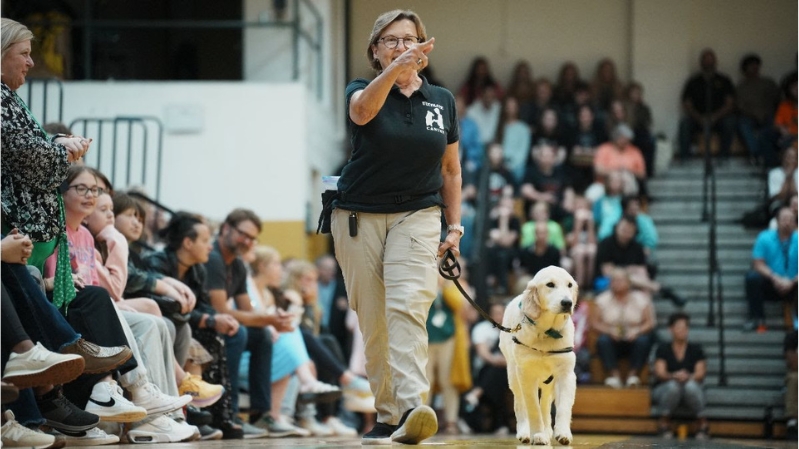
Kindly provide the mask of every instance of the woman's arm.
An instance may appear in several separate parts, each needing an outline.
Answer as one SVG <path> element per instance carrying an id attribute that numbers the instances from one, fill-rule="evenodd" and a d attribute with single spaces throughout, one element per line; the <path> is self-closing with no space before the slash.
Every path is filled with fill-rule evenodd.
<path id="1" fill-rule="evenodd" d="M 442 161 L 442 172 L 443 184 L 441 189 L 441 193 L 445 206 L 444 213 L 446 221 L 448 225 L 461 224 L 461 186 L 462 182 L 460 161 L 458 152 L 459 142 L 456 141 L 447 145 Z M 452 248 L 458 249 L 461 235 L 458 231 L 452 231 L 447 233 L 445 240 L 439 247 L 439 256 L 442 256 L 447 249 Z"/>

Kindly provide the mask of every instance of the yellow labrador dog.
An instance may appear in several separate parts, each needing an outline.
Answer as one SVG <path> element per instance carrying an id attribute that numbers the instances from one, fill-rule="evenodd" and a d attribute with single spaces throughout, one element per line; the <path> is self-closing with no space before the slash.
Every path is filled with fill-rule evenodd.
<path id="1" fill-rule="evenodd" d="M 514 408 L 517 421 L 517 437 L 523 444 L 550 445 L 553 434 L 551 419 L 551 406 L 554 402 L 556 409 L 554 436 L 561 445 L 570 445 L 573 439 L 570 427 L 576 387 L 575 364 L 575 355 L 573 350 L 574 326 L 571 316 L 575 308 L 579 286 L 569 273 L 560 267 L 550 266 L 539 271 L 528 284 L 526 290 L 509 303 L 504 316 L 503 325 L 510 328 L 520 327 L 519 331 L 512 333 L 502 332 L 500 336 L 500 348 L 506 359 L 510 388 L 514 395 Z"/>

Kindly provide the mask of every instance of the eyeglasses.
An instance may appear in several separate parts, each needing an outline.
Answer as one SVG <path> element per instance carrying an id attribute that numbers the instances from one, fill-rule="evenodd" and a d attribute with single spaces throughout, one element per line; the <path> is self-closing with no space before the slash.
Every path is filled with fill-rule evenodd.
<path id="1" fill-rule="evenodd" d="M 83 184 L 73 185 L 69 186 L 67 190 L 75 188 L 76 193 L 80 196 L 87 196 L 90 191 L 93 197 L 98 197 L 106 192 L 103 188 L 95 187 L 90 188 Z"/>
<path id="2" fill-rule="evenodd" d="M 414 36 L 409 36 L 402 38 L 391 36 L 388 36 L 378 39 L 378 43 L 382 41 L 386 48 L 391 49 L 395 49 L 398 45 L 401 40 L 405 48 L 408 48 L 412 45 L 420 42 L 422 40 L 418 37 Z"/>
<path id="3" fill-rule="evenodd" d="M 232 227 L 235 231 L 241 235 L 245 240 L 249 242 L 253 242 L 257 241 L 258 237 L 257 236 L 253 236 L 235 227 Z"/>

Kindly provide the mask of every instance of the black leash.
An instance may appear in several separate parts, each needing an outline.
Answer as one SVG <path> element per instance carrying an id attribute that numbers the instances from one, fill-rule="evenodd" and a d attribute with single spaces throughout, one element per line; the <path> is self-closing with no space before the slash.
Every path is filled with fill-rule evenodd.
<path id="1" fill-rule="evenodd" d="M 521 329 L 521 323 L 512 329 L 503 326 L 495 321 L 472 299 L 459 282 L 458 279 L 461 275 L 461 268 L 457 259 L 449 248 L 439 262 L 439 272 L 443 278 L 453 281 L 456 286 L 461 293 L 480 314 L 484 319 L 490 322 L 493 326 L 501 331 L 509 333 L 515 333 Z"/>

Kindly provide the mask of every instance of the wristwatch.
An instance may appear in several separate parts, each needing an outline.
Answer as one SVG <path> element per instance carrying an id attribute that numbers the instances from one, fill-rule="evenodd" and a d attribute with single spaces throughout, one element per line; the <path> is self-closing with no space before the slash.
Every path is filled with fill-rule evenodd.
<path id="1" fill-rule="evenodd" d="M 454 231 L 460 232 L 459 233 L 461 238 L 462 237 L 463 237 L 465 229 L 463 225 L 457 224 L 451 224 L 453 225 L 448 225 L 447 230 L 448 233 Z"/>
<path id="2" fill-rule="evenodd" d="M 206 329 L 209 329 L 214 330 L 215 328 L 215 319 L 214 315 L 209 314 L 205 321 L 205 325 Z"/>

